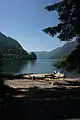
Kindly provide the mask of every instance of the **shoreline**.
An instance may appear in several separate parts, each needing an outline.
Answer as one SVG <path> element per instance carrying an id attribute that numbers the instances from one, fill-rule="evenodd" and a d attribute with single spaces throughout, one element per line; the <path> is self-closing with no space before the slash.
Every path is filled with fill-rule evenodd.
<path id="1" fill-rule="evenodd" d="M 48 88 L 55 88 L 56 86 L 59 87 L 61 86 L 65 88 L 72 88 L 70 87 L 74 88 L 78 87 L 79 89 L 80 85 L 80 78 L 64 78 L 66 79 L 62 78 L 54 79 L 50 78 L 44 79 L 38 79 L 32 80 L 34 79 L 30 79 L 24 78 L 26 79 L 20 79 L 22 78 L 18 79 L 17 78 L 15 79 L 7 79 L 5 80 L 5 84 L 13 88 L 28 88 L 32 87 L 45 88 L 43 89 Z"/>
<path id="2" fill-rule="evenodd" d="M 28 74 L 15 74 L 17 75 L 11 74 L 3 74 L 2 77 L 4 80 L 5 84 L 12 87 L 13 85 L 13 88 L 16 88 L 21 86 L 21 88 L 25 86 L 25 88 L 33 87 L 46 88 L 51 88 L 55 87 L 56 84 L 58 87 L 61 86 L 67 87 L 68 86 L 73 86 L 77 87 L 75 86 L 80 86 L 80 77 L 68 77 L 62 76 L 64 77 L 59 76 L 61 77 L 57 76 L 59 77 L 54 77 L 54 74 L 53 73 L 49 74 L 48 73 L 42 74 L 26 73 Z"/>

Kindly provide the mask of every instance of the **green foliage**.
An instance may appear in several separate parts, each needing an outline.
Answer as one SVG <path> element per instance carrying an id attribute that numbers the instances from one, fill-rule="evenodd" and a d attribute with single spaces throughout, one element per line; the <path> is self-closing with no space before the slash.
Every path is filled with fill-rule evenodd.
<path id="1" fill-rule="evenodd" d="M 59 68 L 65 68 L 67 70 L 72 70 L 70 71 L 77 69 L 75 70 L 80 71 L 80 43 L 75 50 L 71 52 L 71 53 L 66 59 L 62 61 L 58 61 L 56 64 L 56 67 Z"/>
<path id="2" fill-rule="evenodd" d="M 59 61 L 61 60 L 59 60 L 56 62 L 57 63 L 53 65 L 56 66 L 58 68 L 63 68 L 67 69 L 68 63 L 68 61 L 64 60 Z"/>
<path id="3" fill-rule="evenodd" d="M 43 29 L 43 31 L 53 37 L 55 35 L 58 33 L 59 33 L 59 34 L 58 38 L 62 40 L 63 41 L 68 41 L 72 39 L 72 38 L 77 36 L 77 34 L 80 34 L 80 21 L 79 23 L 80 19 L 80 1 L 78 0 L 61 0 L 63 1 L 59 1 L 59 2 L 45 7 L 45 9 L 47 9 L 49 11 L 54 11 L 56 10 L 58 14 L 59 17 L 58 18 L 60 21 L 60 23 L 55 26 L 46 28 L 47 29 Z"/>
<path id="4" fill-rule="evenodd" d="M 77 50 L 75 50 L 70 54 L 66 60 L 67 61 L 68 61 L 70 65 L 69 68 L 71 68 L 71 70 L 78 69 L 76 70 L 80 71 L 80 44 L 79 44 L 76 49 Z"/>

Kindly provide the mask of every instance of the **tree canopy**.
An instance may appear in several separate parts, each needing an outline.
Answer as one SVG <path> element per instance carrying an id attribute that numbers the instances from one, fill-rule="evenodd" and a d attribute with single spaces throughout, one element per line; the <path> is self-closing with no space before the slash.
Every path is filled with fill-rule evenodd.
<path id="1" fill-rule="evenodd" d="M 45 9 L 49 11 L 49 12 L 54 11 L 56 11 L 57 12 L 59 17 L 58 16 L 59 23 L 55 26 L 50 27 L 43 29 L 43 31 L 53 37 L 55 36 L 53 35 L 57 35 L 58 32 L 58 38 L 62 41 L 69 41 L 73 39 L 75 36 L 76 38 L 76 39 L 79 43 L 79 44 L 75 50 L 68 56 L 67 57 L 66 59 L 61 62 L 60 62 L 57 64 L 56 64 L 60 69 L 60 67 L 64 67 L 68 69 L 69 71 L 69 69 L 73 70 L 76 69 L 80 71 L 80 0 L 60 0 L 60 1 L 51 5 L 46 6 Z"/>
<path id="2" fill-rule="evenodd" d="M 53 37 L 55 35 L 58 33 L 59 33 L 58 38 L 63 41 L 69 41 L 73 39 L 71 38 L 78 36 L 80 33 L 80 0 L 62 0 L 58 2 L 51 5 L 46 6 L 45 9 L 51 12 L 52 11 L 57 11 L 59 17 L 58 18 L 60 22 L 55 26 L 51 27 L 50 27 L 43 29 L 43 31 Z"/>

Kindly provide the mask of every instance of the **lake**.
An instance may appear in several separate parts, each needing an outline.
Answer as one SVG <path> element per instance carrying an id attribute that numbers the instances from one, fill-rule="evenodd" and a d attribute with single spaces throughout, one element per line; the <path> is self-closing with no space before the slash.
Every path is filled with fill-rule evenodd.
<path id="1" fill-rule="evenodd" d="M 13 60 L 9 59 L 11 60 L 3 60 L 1 61 L 0 59 L 0 72 L 16 73 L 51 73 L 55 70 L 56 70 L 55 66 L 52 65 L 57 61 L 54 59 L 45 59 L 31 60 L 30 61 L 26 60 Z"/>
<path id="2" fill-rule="evenodd" d="M 51 73 L 55 70 L 56 70 L 55 66 L 53 66 L 53 62 L 54 64 L 56 60 L 50 59 L 38 59 L 40 60 L 32 61 L 28 61 L 28 62 L 22 69 L 21 71 L 20 69 L 20 73 Z"/>
<path id="3" fill-rule="evenodd" d="M 60 71 L 64 73 L 68 76 L 78 76 L 79 75 L 80 77 L 80 74 L 78 74 L 75 72 L 69 72 L 59 69 L 58 69 L 52 64 L 56 63 L 57 59 L 45 59 L 31 60 L 14 60 L 11 59 L 7 60 L 0 60 L 0 72 L 4 72 L 9 73 L 17 74 L 32 73 L 53 73 L 56 69 L 56 71 Z"/>

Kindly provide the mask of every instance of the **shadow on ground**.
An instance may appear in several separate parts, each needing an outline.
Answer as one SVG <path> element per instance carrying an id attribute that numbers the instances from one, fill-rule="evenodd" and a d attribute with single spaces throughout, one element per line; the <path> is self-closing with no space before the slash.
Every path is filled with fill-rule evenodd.
<path id="1" fill-rule="evenodd" d="M 59 120 L 65 119 L 76 118 L 80 118 L 80 89 L 75 89 L 77 90 L 72 89 L 68 90 L 60 88 L 58 89 L 41 89 L 34 87 L 35 88 L 24 89 L 26 88 L 16 89 L 10 88 L 6 86 L 6 95 L 4 97 L 3 106 L 5 107 L 2 107 L 2 120 L 29 120 L 33 119 L 42 120 L 52 120 L 61 119 Z"/>

